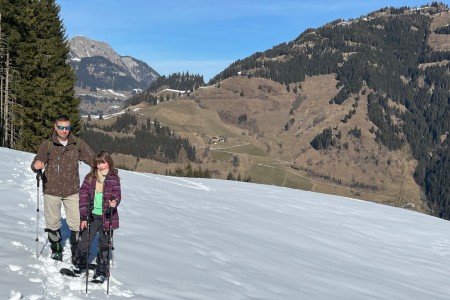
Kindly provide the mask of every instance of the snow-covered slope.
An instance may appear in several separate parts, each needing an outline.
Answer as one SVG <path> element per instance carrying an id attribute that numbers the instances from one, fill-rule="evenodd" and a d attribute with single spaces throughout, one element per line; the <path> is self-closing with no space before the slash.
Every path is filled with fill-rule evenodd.
<path id="1" fill-rule="evenodd" d="M 402 209 L 339 197 L 265 185 L 215 180 L 167 177 L 158 175 L 120 171 L 124 200 L 119 208 L 121 227 L 115 234 L 115 246 L 109 299 L 274 299 L 449 299 L 450 257 L 450 224 L 446 221 Z M 58 274 L 59 267 L 68 266 L 69 249 L 65 250 L 65 263 L 49 260 L 49 246 L 45 242 L 42 201 L 40 192 L 39 240 L 37 247 L 40 257 L 36 259 L 36 205 L 38 195 L 35 177 L 29 167 L 33 154 L 0 148 L 0 192 L 1 196 L 0 217 L 0 267 L 2 274 L 0 285 L 0 299 L 105 299 L 106 285 L 91 285 L 85 296 L 85 278 L 67 279 Z M 65 243 L 69 233 L 66 224 L 63 229 Z M 83 176 L 89 170 L 82 164 L 81 172 Z"/>

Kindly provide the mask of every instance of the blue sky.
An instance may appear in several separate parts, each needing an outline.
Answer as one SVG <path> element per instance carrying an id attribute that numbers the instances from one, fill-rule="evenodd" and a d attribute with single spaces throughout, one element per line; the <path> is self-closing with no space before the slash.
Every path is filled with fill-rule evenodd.
<path id="1" fill-rule="evenodd" d="M 159 1 L 137 0 L 128 1 L 110 0 L 55 0 L 61 6 L 61 17 L 69 39 L 80 34 L 91 39 L 108 43 L 118 54 L 132 56 L 145 62 L 162 75 L 186 71 L 204 76 L 205 81 L 216 75 L 236 60 L 245 58 L 256 52 L 269 49 L 276 45 L 293 40 L 307 28 L 316 28 L 334 20 L 356 18 L 384 7 L 421 6 L 433 1 L 399 0 L 390 1 L 380 0 L 352 1 L 326 0 L 315 1 L 307 0 L 170 0 Z"/>

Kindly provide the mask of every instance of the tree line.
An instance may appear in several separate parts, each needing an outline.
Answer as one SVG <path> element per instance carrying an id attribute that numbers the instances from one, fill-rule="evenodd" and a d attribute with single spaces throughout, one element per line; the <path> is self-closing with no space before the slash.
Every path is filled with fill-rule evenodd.
<path id="1" fill-rule="evenodd" d="M 152 122 L 149 118 L 138 124 L 137 116 L 127 113 L 117 117 L 113 124 L 109 125 L 99 125 L 89 122 L 84 127 L 82 133 L 83 139 L 96 151 L 103 149 L 107 149 L 112 153 L 119 153 L 131 155 L 140 158 L 146 158 L 166 163 L 187 161 L 194 162 L 196 158 L 196 148 L 192 146 L 187 138 L 182 138 L 178 136 L 167 126 L 162 126 L 156 119 Z"/>
<path id="2" fill-rule="evenodd" d="M 165 75 L 159 77 L 155 79 L 147 90 L 139 94 L 135 95 L 126 101 L 126 107 L 140 103 L 145 102 L 155 106 L 158 102 L 162 102 L 168 100 L 169 95 L 168 94 L 165 99 L 163 96 L 158 97 L 154 94 L 165 89 L 177 90 L 179 92 L 174 96 L 180 96 L 184 94 L 188 94 L 196 90 L 200 87 L 205 85 L 204 81 L 203 76 L 196 74 L 190 74 L 187 70 L 186 73 L 174 73 L 166 77 Z"/>

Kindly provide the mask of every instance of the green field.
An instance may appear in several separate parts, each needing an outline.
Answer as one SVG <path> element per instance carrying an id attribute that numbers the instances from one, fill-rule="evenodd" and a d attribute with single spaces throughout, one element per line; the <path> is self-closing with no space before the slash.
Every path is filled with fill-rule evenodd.
<path id="1" fill-rule="evenodd" d="M 199 136 L 204 137 L 205 144 L 208 137 L 225 135 L 227 138 L 226 142 L 219 142 L 213 145 L 209 145 L 211 150 L 210 155 L 212 162 L 217 162 L 218 168 L 225 168 L 221 162 L 230 161 L 234 155 L 247 158 L 248 163 L 241 172 L 246 176 L 251 176 L 251 182 L 274 185 L 306 190 L 311 190 L 312 184 L 309 180 L 294 173 L 291 169 L 287 169 L 287 163 L 269 157 L 269 154 L 263 149 L 254 145 L 254 141 L 249 137 L 242 134 L 241 129 L 224 124 L 215 112 L 199 108 L 196 102 L 188 100 L 173 101 L 166 102 L 156 106 L 151 106 L 141 111 L 144 115 L 152 120 L 156 119 L 164 126 L 168 126 L 176 132 L 186 132 L 195 133 Z M 220 172 L 226 175 L 229 172 L 228 167 Z"/>

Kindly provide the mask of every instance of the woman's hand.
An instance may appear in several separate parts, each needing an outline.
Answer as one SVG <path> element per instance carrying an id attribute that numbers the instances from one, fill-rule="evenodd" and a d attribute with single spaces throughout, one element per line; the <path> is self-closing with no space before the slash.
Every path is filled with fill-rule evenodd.
<path id="1" fill-rule="evenodd" d="M 109 200 L 109 206 L 113 208 L 115 208 L 117 204 L 116 199 L 112 199 L 114 200 Z"/>
<path id="2" fill-rule="evenodd" d="M 87 228 L 87 221 L 81 221 L 80 225 L 80 229 L 83 230 L 86 228 Z"/>

